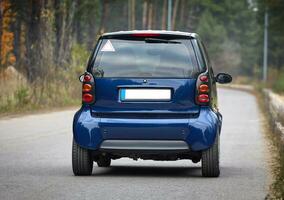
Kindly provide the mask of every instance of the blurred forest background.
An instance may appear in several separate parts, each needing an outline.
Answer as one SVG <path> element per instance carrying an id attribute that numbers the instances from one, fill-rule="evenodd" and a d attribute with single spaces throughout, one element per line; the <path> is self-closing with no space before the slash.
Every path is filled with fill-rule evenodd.
<path id="1" fill-rule="evenodd" d="M 112 31 L 139 29 L 166 29 L 167 23 L 167 0 L 0 0 L 0 53 L 1 57 L 0 70 L 0 112 L 18 111 L 22 109 L 31 109 L 41 107 L 72 105 L 80 102 L 80 85 L 77 78 L 85 69 L 88 57 L 100 34 Z M 191 32 L 197 32 L 205 42 L 216 73 L 221 71 L 231 73 L 238 82 L 250 82 L 261 79 L 263 58 L 264 14 L 266 10 L 269 15 L 269 28 L 268 63 L 269 73 L 267 85 L 279 92 L 284 92 L 284 0 L 172 0 L 172 30 Z"/>

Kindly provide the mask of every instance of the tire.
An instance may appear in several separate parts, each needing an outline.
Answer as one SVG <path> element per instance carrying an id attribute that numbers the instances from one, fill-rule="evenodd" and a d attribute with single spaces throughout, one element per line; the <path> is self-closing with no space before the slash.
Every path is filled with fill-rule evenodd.
<path id="1" fill-rule="evenodd" d="M 90 151 L 79 146 L 73 139 L 72 152 L 72 166 L 74 175 L 79 176 L 83 176 L 90 175 L 92 174 L 93 166 L 93 162 L 92 158 L 91 153 Z"/>
<path id="2" fill-rule="evenodd" d="M 220 137 L 218 133 L 217 134 L 214 143 L 210 148 L 202 152 L 202 176 L 205 177 L 219 177 L 220 173 L 219 160 L 219 145 L 220 141 L 219 137 Z"/>
<path id="3" fill-rule="evenodd" d="M 100 156 L 98 160 L 97 159 L 97 163 L 98 167 L 109 167 L 111 164 L 111 159 L 107 157 Z"/>

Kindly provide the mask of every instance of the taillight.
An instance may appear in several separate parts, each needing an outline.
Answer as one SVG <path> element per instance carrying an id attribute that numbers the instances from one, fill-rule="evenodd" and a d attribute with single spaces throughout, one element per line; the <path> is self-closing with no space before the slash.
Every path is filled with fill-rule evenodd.
<path id="1" fill-rule="evenodd" d="M 88 104 L 93 103 L 95 99 L 95 95 L 94 86 L 95 86 L 94 79 L 90 73 L 89 75 L 86 71 L 86 74 L 84 76 L 82 88 L 82 99 L 83 103 L 87 103 Z"/>
<path id="2" fill-rule="evenodd" d="M 91 80 L 91 76 L 87 74 L 84 76 L 84 82 L 89 82 Z"/>
<path id="3" fill-rule="evenodd" d="M 208 82 L 208 76 L 204 75 L 203 75 L 199 77 L 200 81 L 204 82 Z"/>
<path id="4" fill-rule="evenodd" d="M 90 92 L 92 90 L 92 86 L 89 84 L 83 84 L 83 90 L 82 88 L 83 92 Z"/>
<path id="5" fill-rule="evenodd" d="M 209 80 L 208 76 L 205 74 L 203 74 L 199 76 L 197 82 L 197 88 L 196 99 L 196 103 L 199 105 L 209 105 L 210 99 L 209 90 L 210 92 L 209 83 L 208 85 Z"/>
<path id="6" fill-rule="evenodd" d="M 86 93 L 82 95 L 82 98 L 83 102 L 87 103 L 91 103 L 93 100 L 94 99 L 92 94 Z"/>
<path id="7" fill-rule="evenodd" d="M 209 92 L 209 88 L 208 85 L 204 84 L 201 84 L 199 87 L 199 92 L 204 93 L 208 93 Z"/>
<path id="8" fill-rule="evenodd" d="M 209 95 L 207 94 L 199 94 L 198 97 L 198 101 L 201 103 L 208 103 L 209 101 Z"/>

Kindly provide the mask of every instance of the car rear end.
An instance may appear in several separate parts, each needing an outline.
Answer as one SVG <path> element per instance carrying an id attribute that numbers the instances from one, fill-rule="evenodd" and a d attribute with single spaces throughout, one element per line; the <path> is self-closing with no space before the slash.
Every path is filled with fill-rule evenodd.
<path id="1" fill-rule="evenodd" d="M 87 70 L 83 76 L 82 107 L 74 116 L 73 130 L 74 142 L 82 148 L 91 152 L 92 157 L 96 162 L 103 156 L 113 159 L 125 157 L 159 160 L 167 160 L 190 159 L 197 163 L 201 158 L 202 152 L 212 146 L 221 127 L 221 115 L 211 107 L 211 99 L 212 93 L 211 89 L 213 80 L 209 76 L 207 68 L 201 65 L 193 41 L 195 37 L 189 34 L 183 34 L 172 32 L 131 32 L 121 33 L 104 34 L 100 39 L 90 59 Z"/>

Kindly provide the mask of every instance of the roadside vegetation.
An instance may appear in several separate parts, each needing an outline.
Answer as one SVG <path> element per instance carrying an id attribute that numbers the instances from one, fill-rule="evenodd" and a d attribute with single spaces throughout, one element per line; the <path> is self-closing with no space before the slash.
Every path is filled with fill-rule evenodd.
<path id="1" fill-rule="evenodd" d="M 78 80 L 79 75 L 84 71 L 86 61 L 89 55 L 85 48 L 79 45 L 75 45 L 71 50 L 72 65 L 67 69 L 61 69 L 51 68 L 45 73 L 43 77 L 39 77 L 32 82 L 29 82 L 27 78 L 23 74 L 19 72 L 12 66 L 10 66 L 0 73 L 0 114 L 19 113 L 41 109 L 56 108 L 61 108 L 65 106 L 71 106 L 80 105 L 81 87 Z"/>
<path id="2" fill-rule="evenodd" d="M 269 103 L 272 99 L 268 98 L 267 94 L 263 92 L 263 87 L 258 85 L 254 86 L 257 89 L 255 94 L 257 98 L 260 108 L 262 112 L 263 122 L 263 126 L 266 139 L 267 137 L 269 155 L 268 153 L 270 162 L 268 164 L 270 167 L 272 174 L 272 182 L 269 189 L 269 193 L 265 199 L 277 199 L 281 200 L 284 199 L 284 138 L 282 135 L 284 130 L 281 131 L 276 125 L 276 121 L 279 123 L 284 124 L 284 113 L 279 114 L 276 116 L 272 112 Z M 275 94 L 279 100 L 284 108 L 284 96 L 280 96 Z"/>

